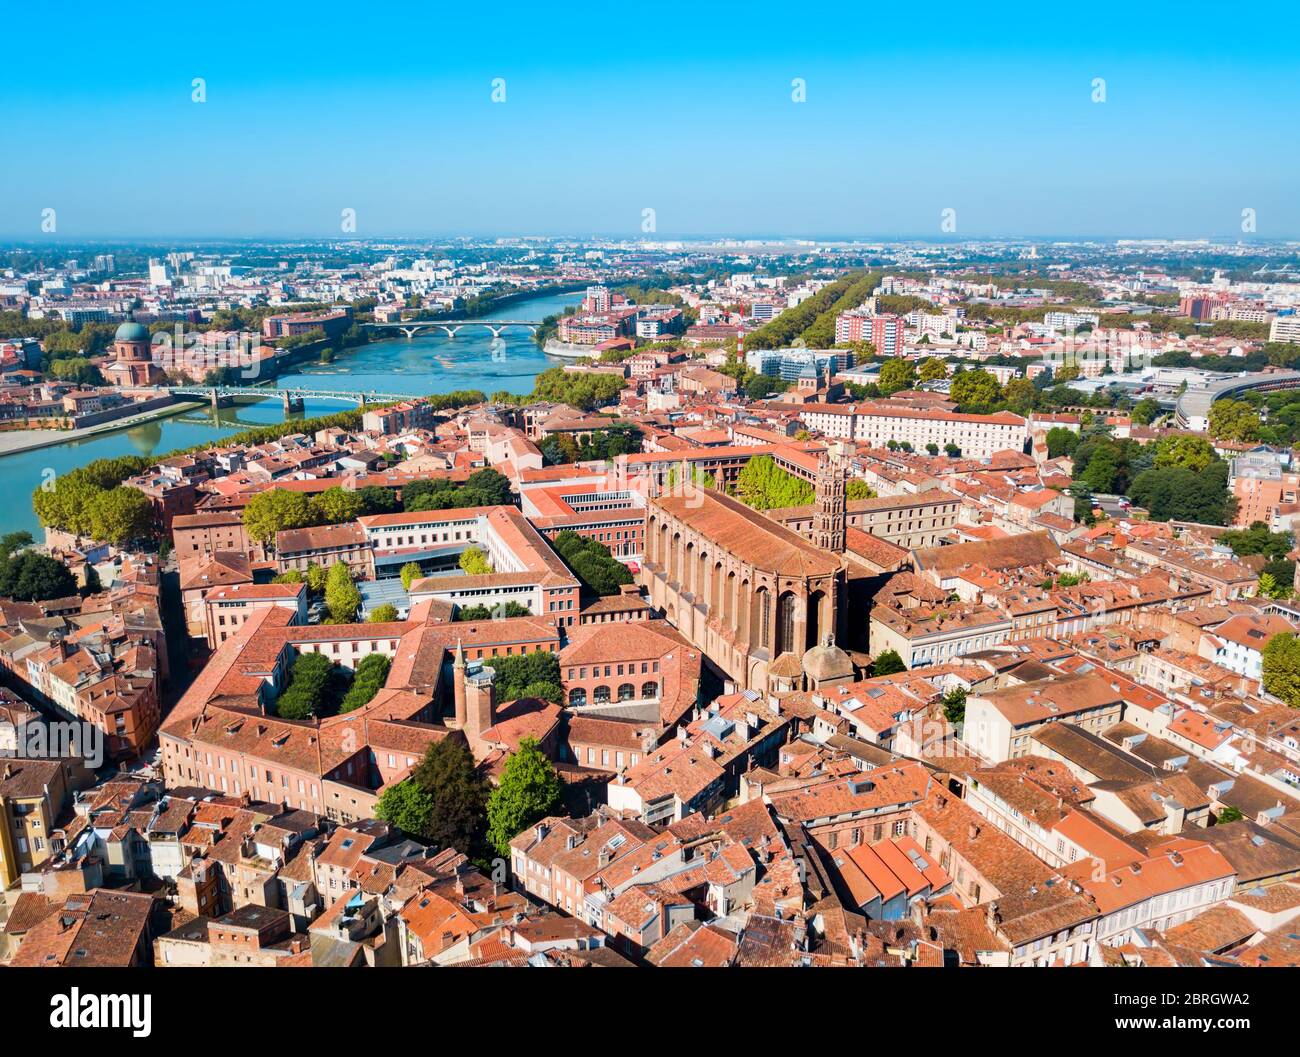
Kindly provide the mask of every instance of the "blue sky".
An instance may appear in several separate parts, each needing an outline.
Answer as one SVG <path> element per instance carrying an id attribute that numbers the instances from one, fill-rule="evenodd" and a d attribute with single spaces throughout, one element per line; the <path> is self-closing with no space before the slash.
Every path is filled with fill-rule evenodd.
<path id="1" fill-rule="evenodd" d="M 706 4 L 436 5 L 169 5 L 152 15 L 133 8 L 12 5 L 0 100 L 0 236 L 40 239 L 41 209 L 55 208 L 58 237 L 337 236 L 343 208 L 356 210 L 358 236 L 465 234 L 603 234 L 641 237 L 642 210 L 654 208 L 659 238 L 705 234 L 938 238 L 943 209 L 956 210 L 956 236 L 1237 236 L 1243 207 L 1255 209 L 1259 238 L 1300 237 L 1300 65 L 1293 56 L 1297 5 L 1144 4 L 857 5 L 755 2 L 723 10 Z M 506 103 L 491 102 L 493 78 L 505 78 Z M 195 77 L 206 80 L 207 102 L 190 101 Z M 793 78 L 806 81 L 806 103 L 791 102 Z M 1093 78 L 1105 78 L 1106 102 L 1093 103 Z"/>

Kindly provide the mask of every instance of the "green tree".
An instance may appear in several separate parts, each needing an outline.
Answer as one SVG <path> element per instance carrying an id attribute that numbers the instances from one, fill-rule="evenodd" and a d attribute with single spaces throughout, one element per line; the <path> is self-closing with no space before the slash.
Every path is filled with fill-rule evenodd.
<path id="1" fill-rule="evenodd" d="M 1300 642 L 1294 634 L 1283 633 L 1272 636 L 1262 651 L 1262 682 L 1264 690 L 1295 708 L 1300 707 Z"/>
<path id="2" fill-rule="evenodd" d="M 325 601 L 332 623 L 340 624 L 353 622 L 362 603 L 361 596 L 353 581 L 348 566 L 342 562 L 336 562 L 330 569 L 327 577 L 325 589 Z"/>
<path id="3" fill-rule="evenodd" d="M 852 478 L 847 482 L 845 491 L 847 500 L 860 500 L 875 497 L 876 493 L 862 478 Z M 938 449 L 936 447 L 935 455 Z"/>
<path id="4" fill-rule="evenodd" d="M 1108 445 L 1096 449 L 1083 472 L 1075 475 L 1093 492 L 1108 494 L 1114 491 L 1121 467 L 1119 453 L 1113 445 Z"/>
<path id="5" fill-rule="evenodd" d="M 363 658 L 358 664 L 351 684 L 341 703 L 340 712 L 350 712 L 367 704 L 383 687 L 392 662 L 385 654 L 373 653 Z"/>
<path id="6" fill-rule="evenodd" d="M 1133 502 L 1148 509 L 1152 519 L 1157 521 L 1178 520 L 1220 525 L 1226 524 L 1230 518 L 1233 502 L 1226 485 L 1228 466 L 1221 459 L 1198 473 L 1183 468 L 1151 469 L 1139 475 L 1127 492 Z"/>
<path id="7" fill-rule="evenodd" d="M 527 654 L 505 656 L 493 654 L 488 662 L 495 672 L 494 685 L 498 701 L 509 702 L 524 697 L 542 697 L 553 700 L 548 694 L 535 692 L 538 685 L 561 686 L 560 670 L 557 655 L 549 651 L 535 651 Z"/>
<path id="8" fill-rule="evenodd" d="M 557 811 L 562 804 L 563 788 L 559 777 L 550 761 L 542 753 L 536 739 L 526 737 L 521 740 L 519 750 L 508 757 L 497 788 L 490 795 L 487 806 L 488 824 L 488 841 L 500 855 L 508 857 L 510 853 L 510 841 L 527 827 Z"/>
<path id="9" fill-rule="evenodd" d="M 611 555 L 607 547 L 595 540 L 581 535 L 571 530 L 563 530 L 550 541 L 555 550 L 588 590 L 602 596 L 617 594 L 622 585 L 631 583 L 633 579 L 630 570 Z"/>
<path id="10" fill-rule="evenodd" d="M 1211 445 L 1204 437 L 1196 435 L 1168 435 L 1163 437 L 1156 443 L 1153 465 L 1158 468 L 1177 467 L 1197 471 L 1203 470 L 1219 458 Z"/>
<path id="11" fill-rule="evenodd" d="M 963 407 L 973 409 L 990 409 L 1002 399 L 1002 390 L 996 378 L 986 370 L 978 369 L 964 371 L 954 377 L 949 390 L 949 397 Z"/>
<path id="12" fill-rule="evenodd" d="M 17 551 L 33 545 L 34 541 L 32 534 L 24 530 L 20 530 L 5 534 L 0 540 L 0 559 L 8 558 Z"/>
<path id="13" fill-rule="evenodd" d="M 1291 586 L 1280 584 L 1272 573 L 1265 571 L 1260 576 L 1258 580 L 1258 592 L 1261 596 L 1272 599 L 1279 599 L 1291 595 Z"/>
<path id="14" fill-rule="evenodd" d="M 325 592 L 327 584 L 328 572 L 324 566 L 314 562 L 309 562 L 305 572 L 305 581 L 310 592 L 319 596 Z"/>
<path id="15" fill-rule="evenodd" d="M 1131 411 L 1130 416 L 1133 424 L 1143 426 L 1148 425 L 1163 412 L 1160 405 L 1156 400 L 1148 397 L 1138 402 Z"/>
<path id="16" fill-rule="evenodd" d="M 1080 441 L 1080 437 L 1076 432 L 1065 427 L 1053 427 L 1046 433 L 1046 441 L 1049 459 L 1054 459 L 1069 455 L 1076 449 Z"/>
<path id="17" fill-rule="evenodd" d="M 385 487 L 370 485 L 357 490 L 356 494 L 361 497 L 364 515 L 370 515 L 392 513 L 400 511 L 400 505 L 393 490 Z"/>
<path id="18" fill-rule="evenodd" d="M 1246 530 L 1230 530 L 1219 536 L 1219 542 L 1228 545 L 1236 556 L 1265 555 L 1271 562 L 1284 559 L 1294 546 L 1292 533 L 1272 533 L 1267 524 L 1261 521 L 1255 521 Z"/>
<path id="19" fill-rule="evenodd" d="M 485 552 L 476 545 L 469 545 L 461 554 L 459 560 L 459 567 L 468 575 L 486 575 L 495 572 Z"/>
<path id="20" fill-rule="evenodd" d="M 353 521 L 365 512 L 365 500 L 358 492 L 347 490 L 339 486 L 333 486 L 321 492 L 311 500 L 316 522 L 320 524 L 343 524 Z"/>
<path id="21" fill-rule="evenodd" d="M 414 582 L 424 577 L 424 573 L 419 563 L 412 561 L 403 565 L 400 571 L 400 577 L 404 590 L 409 592 Z"/>
<path id="22" fill-rule="evenodd" d="M 1018 415 L 1025 416 L 1029 414 L 1034 410 L 1038 395 L 1038 391 L 1031 380 L 1021 378 L 1013 378 L 1004 386 L 1003 397 L 1008 409 Z"/>
<path id="23" fill-rule="evenodd" d="M 280 488 L 275 488 L 255 494 L 244 507 L 243 520 L 246 529 L 253 538 L 264 543 L 273 543 L 278 532 L 311 526 L 317 523 L 317 514 L 309 497 L 303 493 Z"/>
<path id="24" fill-rule="evenodd" d="M 811 484 L 783 470 L 777 466 L 771 456 L 764 455 L 750 459 L 737 476 L 736 493 L 742 502 L 757 510 L 766 510 L 783 507 L 805 505 L 814 500 L 814 490 Z"/>
<path id="25" fill-rule="evenodd" d="M 1239 400 L 1225 399 L 1215 401 L 1211 404 L 1209 416 L 1209 431 L 1211 436 L 1219 440 L 1243 442 L 1253 442 L 1259 439 L 1261 423 L 1259 414 L 1249 402 Z"/>
<path id="26" fill-rule="evenodd" d="M 906 666 L 898 653 L 891 649 L 883 652 L 873 660 L 872 669 L 872 676 L 881 676 L 906 671 Z"/>
<path id="27" fill-rule="evenodd" d="M 896 392 L 911 388 L 916 382 L 916 375 L 914 365 L 908 360 L 897 358 L 888 361 L 883 364 L 880 370 L 877 383 L 882 393 L 886 395 L 891 395 Z"/>
<path id="28" fill-rule="evenodd" d="M 789 385 L 779 378 L 763 374 L 756 374 L 745 383 L 746 395 L 753 400 L 762 400 L 770 394 L 783 392 Z"/>
<path id="29" fill-rule="evenodd" d="M 0 558 L 0 597 L 9 598 L 19 601 L 40 601 L 76 595 L 78 591 L 76 580 L 64 564 L 51 557 L 32 550 L 24 550 Z"/>
<path id="30" fill-rule="evenodd" d="M 442 848 L 454 848 L 472 856 L 481 849 L 488 792 L 487 782 L 477 771 L 463 736 L 454 734 L 430 744 L 424 756 L 412 773 L 411 780 L 432 798 L 433 805 L 427 828 L 418 834 L 421 838 Z"/>
<path id="31" fill-rule="evenodd" d="M 294 662 L 289 683 L 276 701 L 276 714 L 281 718 L 291 720 L 303 720 L 322 713 L 326 700 L 326 693 L 333 675 L 333 664 L 325 655 L 313 652 L 300 654 Z"/>
<path id="32" fill-rule="evenodd" d="M 86 515 L 88 519 L 89 535 L 98 540 L 106 541 L 120 547 L 134 541 L 144 539 L 151 535 L 153 523 L 153 507 L 148 497 L 137 489 L 125 486 L 118 487 L 96 493 L 87 504 Z"/>
<path id="33" fill-rule="evenodd" d="M 1225 824 L 1242 820 L 1244 817 L 1240 809 L 1232 805 L 1228 805 L 1217 815 L 1215 820 L 1216 824 Z"/>
<path id="34" fill-rule="evenodd" d="M 928 382 L 942 379 L 947 377 L 947 364 L 939 357 L 929 357 L 920 362 L 918 375 L 921 382 Z"/>
<path id="35" fill-rule="evenodd" d="M 372 610 L 367 618 L 369 623 L 388 623 L 398 621 L 398 612 L 395 606 L 390 603 L 384 603 Z"/>
<path id="36" fill-rule="evenodd" d="M 951 725 L 955 725 L 964 721 L 967 693 L 965 689 L 960 687 L 955 687 L 943 695 L 942 704 L 945 717 Z"/>
<path id="37" fill-rule="evenodd" d="M 511 489 L 510 480 L 498 471 L 491 468 L 485 468 L 475 472 L 469 476 L 461 490 L 464 506 L 483 506 L 506 505 L 511 503 Z"/>
<path id="38" fill-rule="evenodd" d="M 411 780 L 407 779 L 384 789 L 375 805 L 375 817 L 397 827 L 410 836 L 426 839 L 432 823 L 435 808 L 433 796 Z"/>

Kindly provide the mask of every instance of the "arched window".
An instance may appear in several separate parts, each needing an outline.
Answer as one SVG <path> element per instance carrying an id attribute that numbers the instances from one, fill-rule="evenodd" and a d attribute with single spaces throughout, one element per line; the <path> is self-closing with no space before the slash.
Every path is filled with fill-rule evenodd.
<path id="1" fill-rule="evenodd" d="M 753 627 L 751 633 L 755 646 L 767 648 L 770 642 L 770 617 L 769 594 L 766 587 L 759 587 L 755 594 L 752 621 Z"/>
<path id="2" fill-rule="evenodd" d="M 623 683 L 618 688 L 618 701 L 628 701 L 635 698 L 635 688 L 633 684 L 629 683 Z"/>
<path id="3" fill-rule="evenodd" d="M 808 617 L 805 640 L 805 649 L 810 649 L 818 645 L 822 635 L 820 620 L 822 606 L 825 594 L 819 590 L 810 595 L 808 602 Z"/>
<path id="4" fill-rule="evenodd" d="M 776 656 L 788 651 L 792 651 L 795 647 L 794 625 L 795 603 L 795 597 L 793 593 L 787 592 L 780 596 L 778 603 Z"/>
<path id="5" fill-rule="evenodd" d="M 568 703 L 570 707 L 581 707 L 585 705 L 587 699 L 586 690 L 582 688 L 574 688 L 569 692 L 568 699 Z"/>
<path id="6" fill-rule="evenodd" d="M 648 682 L 642 685 L 641 696 L 644 699 L 650 699 L 657 698 L 659 691 L 657 682 Z"/>
<path id="7" fill-rule="evenodd" d="M 600 685 L 594 688 L 593 695 L 593 700 L 595 704 L 608 703 L 610 700 L 610 690 L 608 686 L 604 685 Z"/>

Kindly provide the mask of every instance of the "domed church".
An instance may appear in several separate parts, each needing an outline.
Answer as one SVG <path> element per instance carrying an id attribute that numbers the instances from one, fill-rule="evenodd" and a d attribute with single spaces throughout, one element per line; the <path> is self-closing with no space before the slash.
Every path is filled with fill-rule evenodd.
<path id="1" fill-rule="evenodd" d="M 110 383 L 124 388 L 159 385 L 166 382 L 165 371 L 152 360 L 151 335 L 145 326 L 132 320 L 122 323 L 115 332 L 113 347 L 114 360 L 101 370 Z"/>

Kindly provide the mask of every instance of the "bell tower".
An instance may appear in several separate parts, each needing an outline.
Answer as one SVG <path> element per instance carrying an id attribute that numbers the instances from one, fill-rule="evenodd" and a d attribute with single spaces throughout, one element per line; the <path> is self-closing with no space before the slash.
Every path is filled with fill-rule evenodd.
<path id="1" fill-rule="evenodd" d="M 832 465 L 829 459 L 823 458 L 818 467 L 815 489 L 815 509 L 813 529 L 813 542 L 818 548 L 841 554 L 846 548 L 846 474 L 844 468 Z"/>

